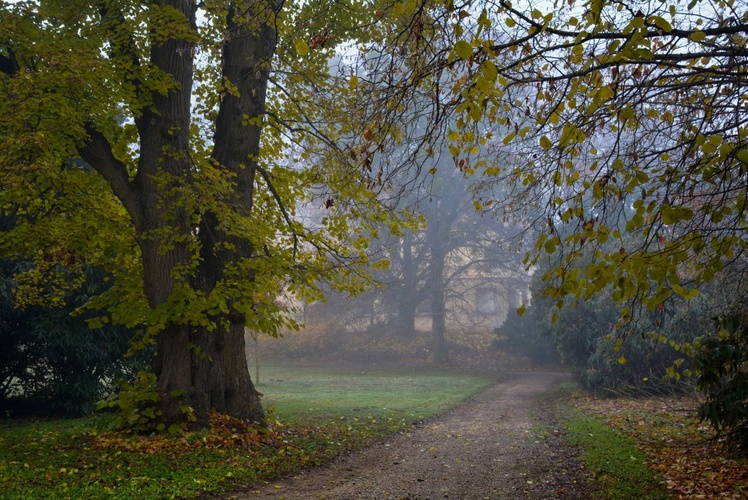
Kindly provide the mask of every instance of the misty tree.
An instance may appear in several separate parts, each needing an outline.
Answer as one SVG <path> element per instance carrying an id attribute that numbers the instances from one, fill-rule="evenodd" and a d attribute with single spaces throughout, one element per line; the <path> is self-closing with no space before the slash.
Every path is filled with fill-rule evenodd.
<path id="1" fill-rule="evenodd" d="M 248 420 L 263 421 L 263 409 L 249 375 L 244 354 L 245 328 L 273 335 L 295 325 L 279 297 L 318 298 L 320 280 L 335 288 L 358 292 L 367 278 L 357 265 L 368 262 L 369 225 L 403 223 L 382 195 L 391 172 L 385 164 L 372 169 L 376 157 L 385 156 L 403 139 L 402 116 L 427 113 L 431 127 L 413 139 L 428 148 L 442 121 L 442 101 L 422 98 L 440 91 L 430 68 L 435 40 L 449 26 L 453 7 L 437 1 L 403 5 L 399 3 L 154 0 L 145 2 L 122 0 L 33 0 L 2 4 L 0 16 L 0 211 L 11 213 L 19 223 L 3 233 L 0 256 L 24 257 L 35 265 L 17 276 L 16 297 L 23 304 L 59 301 L 69 287 L 82 279 L 61 281 L 54 270 L 63 258 L 104 268 L 112 286 L 86 305 L 101 312 L 89 325 L 123 324 L 143 331 L 132 347 L 156 345 L 157 429 L 189 421 L 205 426 L 210 408 Z M 319 224 L 305 225 L 297 210 L 305 202 L 328 211 Z M 366 58 L 370 71 L 359 76 L 360 56 L 376 45 L 376 56 Z M 338 50 L 353 55 L 351 63 L 330 64 Z M 418 169 L 418 157 L 391 167 Z"/>
<path id="2" fill-rule="evenodd" d="M 415 334 L 415 320 L 419 306 L 429 311 L 431 318 L 433 360 L 438 363 L 446 362 L 448 358 L 445 335 L 449 316 L 458 324 L 461 317 L 476 317 L 476 291 L 482 287 L 494 290 L 509 302 L 515 290 L 500 290 L 502 284 L 522 286 L 512 279 L 524 274 L 518 244 L 514 238 L 518 232 L 517 228 L 481 214 L 476 208 L 474 196 L 470 189 L 471 181 L 449 155 L 443 155 L 432 162 L 425 182 L 404 201 L 415 213 L 422 217 L 422 225 L 416 230 L 409 230 L 397 237 L 390 237 L 383 242 L 384 251 L 391 263 L 388 269 L 379 274 L 380 280 L 388 285 L 381 292 L 381 301 L 389 306 L 390 328 L 398 335 L 408 338 Z M 465 284 L 464 279 L 469 272 L 473 279 L 471 284 Z M 475 325 L 467 324 L 463 327 L 469 329 Z"/>

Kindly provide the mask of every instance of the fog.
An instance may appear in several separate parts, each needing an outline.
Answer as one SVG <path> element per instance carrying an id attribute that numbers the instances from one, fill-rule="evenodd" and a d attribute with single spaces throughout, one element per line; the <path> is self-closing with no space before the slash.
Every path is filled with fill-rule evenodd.
<path id="1" fill-rule="evenodd" d="M 469 370 L 500 370 L 525 369 L 537 361 L 537 357 L 506 342 L 518 325 L 517 308 L 531 304 L 530 286 L 533 272 L 526 270 L 522 260 L 526 249 L 517 244 L 521 229 L 475 209 L 469 179 L 452 166 L 435 171 L 430 183 L 422 183 L 402 201 L 422 216 L 423 224 L 418 230 L 406 230 L 404 234 L 388 234 L 384 228 L 371 242 L 371 254 L 388 263 L 386 267 L 373 266 L 368 270 L 372 276 L 370 286 L 362 294 L 351 296 L 325 289 L 326 300 L 296 304 L 296 320 L 303 325 L 300 331 L 289 331 L 277 339 L 263 336 L 249 343 L 250 360 L 299 360 L 344 366 L 378 367 L 441 366 Z M 548 359 L 546 342 L 543 356 Z"/>

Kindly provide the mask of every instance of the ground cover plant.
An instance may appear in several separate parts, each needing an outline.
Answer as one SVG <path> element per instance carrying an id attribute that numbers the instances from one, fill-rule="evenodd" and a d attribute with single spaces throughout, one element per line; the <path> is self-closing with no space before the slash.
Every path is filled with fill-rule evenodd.
<path id="1" fill-rule="evenodd" d="M 645 455 L 647 465 L 665 479 L 666 485 L 674 499 L 701 498 L 746 498 L 748 494 L 748 460 L 731 455 L 723 440 L 714 439 L 714 429 L 698 419 L 699 397 L 681 395 L 655 398 L 621 398 L 611 399 L 591 397 L 580 397 L 575 400 L 581 410 L 590 414 L 635 442 L 637 447 Z"/>
<path id="2" fill-rule="evenodd" d="M 138 436 L 98 431 L 96 418 L 18 423 L 4 422 L 0 428 L 0 486 L 3 498 L 154 498 L 193 497 L 206 493 L 219 494 L 260 481 L 267 481 L 304 466 L 315 465 L 344 451 L 362 446 L 382 436 L 410 427 L 414 422 L 442 411 L 490 384 L 490 378 L 464 374 L 450 374 L 419 371 L 380 372 L 264 367 L 258 390 L 268 392 L 266 402 L 270 408 L 270 431 L 263 431 L 224 416 L 211 414 L 211 430 L 188 433 L 181 437 Z"/>

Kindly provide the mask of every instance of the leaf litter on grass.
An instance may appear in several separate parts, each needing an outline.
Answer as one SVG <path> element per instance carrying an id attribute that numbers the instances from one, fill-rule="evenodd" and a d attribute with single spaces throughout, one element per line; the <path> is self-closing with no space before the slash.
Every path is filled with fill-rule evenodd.
<path id="1" fill-rule="evenodd" d="M 714 498 L 739 499 L 748 498 L 748 460 L 730 455 L 720 441 L 714 439 L 714 432 L 710 427 L 698 420 L 696 409 L 699 403 L 694 397 L 682 396 L 655 397 L 638 399 L 622 398 L 603 398 L 591 396 L 579 396 L 576 402 L 581 408 L 602 418 L 608 424 L 636 440 L 638 448 L 645 454 L 648 466 L 663 476 L 669 490 L 675 499 Z"/>

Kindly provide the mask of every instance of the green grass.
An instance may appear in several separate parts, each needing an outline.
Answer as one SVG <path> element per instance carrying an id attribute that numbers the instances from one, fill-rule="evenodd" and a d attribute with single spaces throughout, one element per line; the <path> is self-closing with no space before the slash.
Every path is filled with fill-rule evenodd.
<path id="1" fill-rule="evenodd" d="M 259 390 L 265 394 L 264 402 L 271 410 L 271 423 L 279 433 L 273 446 L 229 446 L 219 448 L 189 447 L 179 438 L 160 440 L 96 433 L 96 418 L 88 419 L 17 423 L 0 422 L 0 499 L 43 498 L 188 498 L 207 493 L 223 494 L 260 480 L 269 480 L 305 466 L 317 464 L 346 450 L 358 448 L 380 437 L 408 427 L 415 421 L 439 413 L 490 384 L 490 380 L 483 377 L 426 372 L 402 372 L 395 373 L 312 370 L 287 367 L 267 367 L 262 369 Z M 199 445 L 206 433 L 187 435 L 186 443 Z"/>
<path id="2" fill-rule="evenodd" d="M 667 490 L 654 472 L 645 465 L 643 453 L 636 449 L 634 440 L 626 436 L 594 417 L 570 411 L 567 424 L 569 442 L 582 449 L 582 459 L 586 467 L 591 473 L 597 485 L 599 496 L 606 499 L 663 499 L 670 498 Z"/>
<path id="3" fill-rule="evenodd" d="M 258 389 L 264 394 L 263 403 L 273 409 L 278 420 L 315 419 L 345 416 L 356 417 L 371 415 L 382 417 L 390 416 L 417 420 L 430 417 L 462 401 L 465 397 L 490 384 L 490 378 L 430 371 L 335 371 L 312 368 L 302 369 L 276 366 L 262 369 Z"/>

